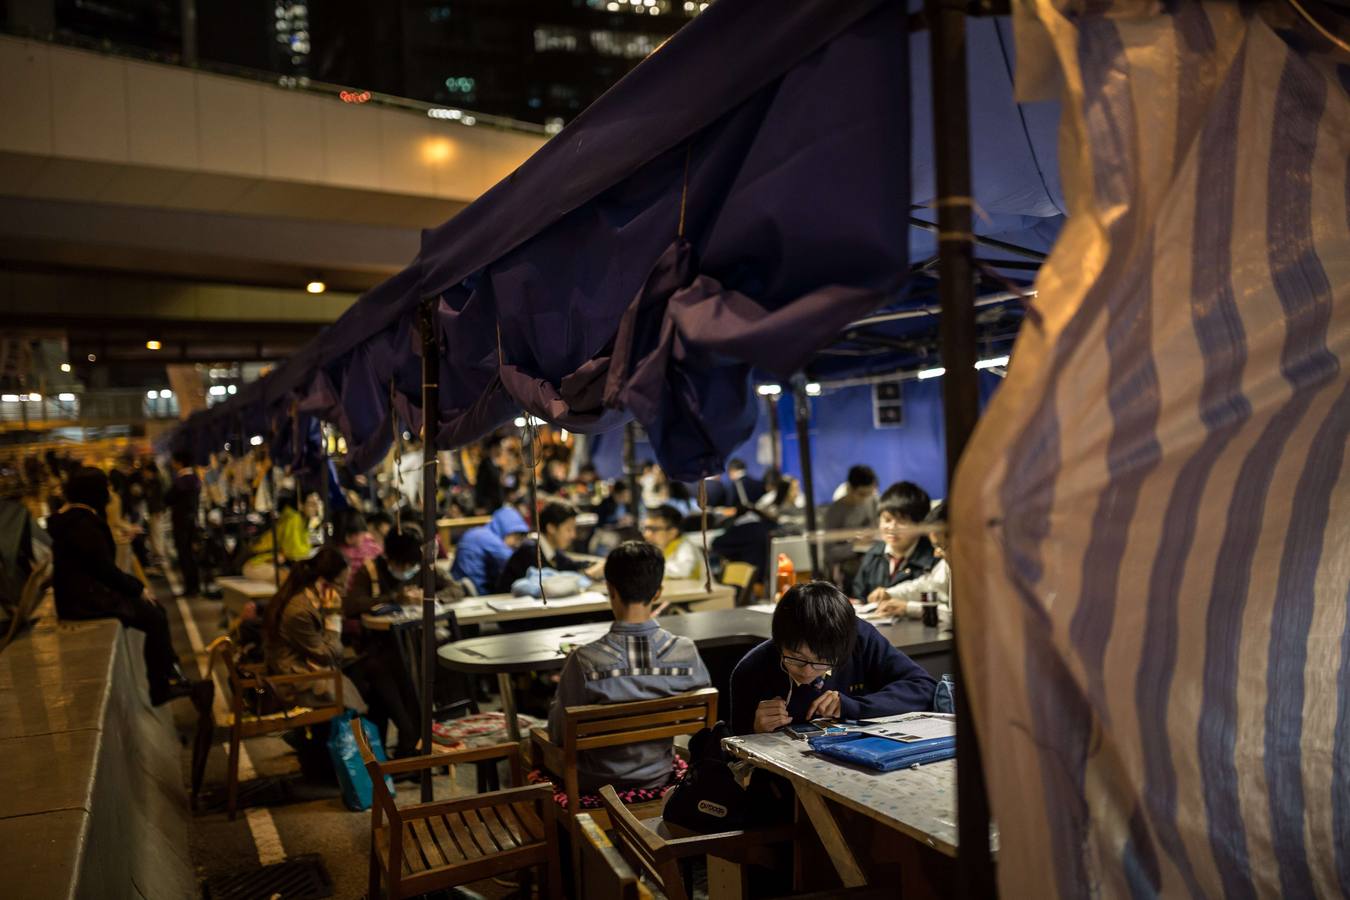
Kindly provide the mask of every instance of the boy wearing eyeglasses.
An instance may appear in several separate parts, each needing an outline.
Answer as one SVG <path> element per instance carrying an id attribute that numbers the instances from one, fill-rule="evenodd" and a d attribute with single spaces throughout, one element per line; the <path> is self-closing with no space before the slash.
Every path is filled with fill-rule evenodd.
<path id="1" fill-rule="evenodd" d="M 892 645 L 871 624 L 859 619 L 847 598 L 834 585 L 818 581 L 792 587 L 779 602 L 773 614 L 772 638 L 750 651 L 734 669 L 731 680 L 731 730 L 737 734 L 766 733 L 819 718 L 866 719 L 931 709 L 936 683 L 928 673 Z"/>

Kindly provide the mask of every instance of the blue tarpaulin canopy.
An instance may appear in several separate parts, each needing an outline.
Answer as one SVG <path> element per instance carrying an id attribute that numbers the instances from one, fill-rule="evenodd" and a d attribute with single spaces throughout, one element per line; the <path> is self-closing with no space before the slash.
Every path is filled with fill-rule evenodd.
<path id="1" fill-rule="evenodd" d="M 915 33 L 905 3 L 805 1 L 788 7 L 765 0 L 721 0 L 678 33 L 512 174 L 447 223 L 424 232 L 420 255 L 402 272 L 373 289 L 299 353 L 232 399 L 189 419 L 175 440 L 201 457 L 241 432 L 279 439 L 295 414 L 332 421 L 347 438 L 354 468 L 369 468 L 387 452 L 397 425 L 420 432 L 420 337 L 414 320 L 423 298 L 435 298 L 440 345 L 440 446 L 467 443 L 525 410 L 574 431 L 605 431 L 633 416 L 648 430 L 656 457 L 673 477 L 687 480 L 720 471 L 728 453 L 750 435 L 755 422 L 754 372 L 781 377 L 802 369 L 833 377 L 913 363 L 929 353 L 936 319 L 928 314 L 850 327 L 878 311 L 920 310 L 934 302 L 924 264 L 935 256 L 933 164 L 926 36 Z M 983 289 L 1007 293 L 1006 280 L 1026 283 L 1026 266 L 1050 246 L 1061 218 L 1053 133 L 1056 109 L 1019 107 L 1012 99 L 1010 28 L 1005 20 L 971 22 L 973 156 L 978 232 L 1011 246 L 984 246 L 979 256 L 990 261 Z M 1009 338 L 1019 315 L 990 309 L 991 338 Z"/>

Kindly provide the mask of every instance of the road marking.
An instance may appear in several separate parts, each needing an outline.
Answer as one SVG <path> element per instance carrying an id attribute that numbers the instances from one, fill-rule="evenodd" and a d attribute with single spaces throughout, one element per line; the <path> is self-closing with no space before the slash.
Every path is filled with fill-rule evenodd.
<path id="1" fill-rule="evenodd" d="M 243 811 L 257 851 L 260 865 L 267 866 L 285 860 L 285 851 L 270 810 L 266 808 L 249 808 Z M 226 689 L 217 674 L 209 671 L 209 661 L 196 620 L 183 596 L 176 596 L 175 601 L 202 677 L 212 677 L 218 693 Z M 256 778 L 256 772 L 245 745 L 241 742 L 239 750 L 239 776 L 241 783 Z M 176 592 L 175 579 L 170 579 L 170 588 Z"/>

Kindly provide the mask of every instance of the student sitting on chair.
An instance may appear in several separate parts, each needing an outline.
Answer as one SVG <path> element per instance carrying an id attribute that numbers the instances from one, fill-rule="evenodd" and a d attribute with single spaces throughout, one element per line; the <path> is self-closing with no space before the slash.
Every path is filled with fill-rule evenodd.
<path id="1" fill-rule="evenodd" d="M 569 504 L 555 501 L 547 504 L 539 515 L 540 541 L 526 540 L 513 552 L 496 584 L 497 593 L 510 593 L 515 582 L 526 575 L 529 569 L 540 565 L 539 561 L 542 557 L 542 567 L 562 572 L 582 571 L 593 580 L 602 576 L 603 562 L 591 565 L 566 555 L 576 538 L 577 509 Z"/>
<path id="2" fill-rule="evenodd" d="M 900 482 L 887 489 L 880 508 L 880 528 L 882 540 L 874 544 L 864 556 L 852 581 L 851 597 L 879 604 L 889 599 L 888 589 L 929 573 L 938 562 L 929 538 L 914 528 L 927 518 L 930 504 L 929 496 L 922 488 L 910 482 Z"/>
<path id="3" fill-rule="evenodd" d="M 910 618 L 921 618 L 924 610 L 923 594 L 932 594 L 936 603 L 940 628 L 949 628 L 951 621 L 951 571 L 946 558 L 946 530 L 947 520 L 945 503 L 938 503 L 926 517 L 924 524 L 935 529 L 929 536 L 937 562 L 928 573 L 886 588 L 887 599 L 879 603 L 877 611 L 882 614 L 904 615 Z"/>
<path id="4" fill-rule="evenodd" d="M 657 699 L 708 687 L 710 677 L 692 640 L 665 632 L 652 616 L 653 604 L 659 599 L 665 564 L 660 550 L 648 543 L 628 540 L 610 553 L 603 569 L 615 622 L 606 635 L 573 651 L 566 660 L 549 717 L 549 740 L 561 746 L 565 708 L 575 706 Z M 625 790 L 661 787 L 670 780 L 674 758 L 672 741 L 664 740 L 583 752 L 578 760 L 578 780 L 581 793 L 593 793 L 606 784 Z"/>
<path id="5" fill-rule="evenodd" d="M 675 579 L 699 579 L 703 577 L 703 559 L 699 550 L 681 534 L 680 527 L 683 517 L 679 511 L 670 505 L 663 505 L 650 511 L 644 520 L 642 530 L 644 539 L 662 550 L 665 561 L 665 577 Z"/>
<path id="6" fill-rule="evenodd" d="M 518 511 L 511 507 L 504 506 L 494 512 L 488 524 L 471 529 L 464 534 L 457 545 L 451 576 L 456 580 L 469 579 L 479 594 L 489 594 L 494 589 L 503 569 L 514 551 L 525 539 L 530 529 Z"/>
<path id="7" fill-rule="evenodd" d="M 279 494 L 277 502 L 277 516 L 275 527 L 277 546 L 276 563 L 280 568 L 283 581 L 291 566 L 310 557 L 313 551 L 307 524 L 308 511 L 302 515 L 296 493 L 287 491 Z M 242 567 L 243 577 L 266 582 L 274 582 L 278 576 L 273 557 L 273 529 L 269 528 L 262 532 L 252 548 L 253 556 Z"/>
<path id="8" fill-rule="evenodd" d="M 731 729 L 735 734 L 768 733 L 787 725 L 822 718 L 850 719 L 873 718 L 931 709 L 937 682 L 878 632 L 874 626 L 858 618 L 853 607 L 843 593 L 829 583 L 818 581 L 790 588 L 774 610 L 770 639 L 750 651 L 734 669 L 731 679 Z"/>

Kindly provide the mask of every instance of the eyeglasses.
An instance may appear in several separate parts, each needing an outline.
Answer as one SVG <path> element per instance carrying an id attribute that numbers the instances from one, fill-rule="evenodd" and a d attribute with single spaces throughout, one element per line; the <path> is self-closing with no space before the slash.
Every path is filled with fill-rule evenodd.
<path id="1" fill-rule="evenodd" d="M 782 659 L 785 664 L 789 664 L 799 669 L 808 669 L 818 672 L 824 672 L 834 668 L 834 664 L 827 662 L 819 662 L 805 659 L 784 654 L 780 654 Z"/>

